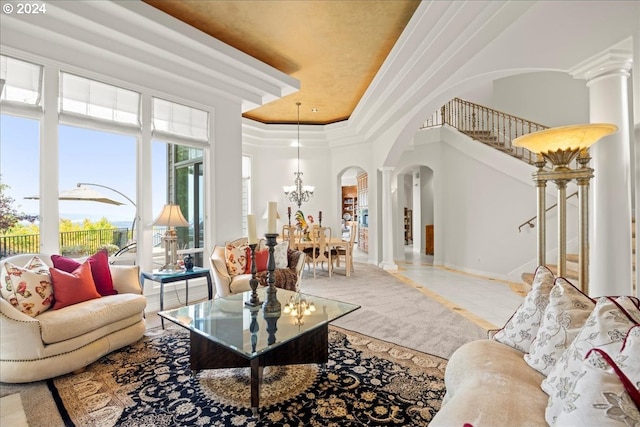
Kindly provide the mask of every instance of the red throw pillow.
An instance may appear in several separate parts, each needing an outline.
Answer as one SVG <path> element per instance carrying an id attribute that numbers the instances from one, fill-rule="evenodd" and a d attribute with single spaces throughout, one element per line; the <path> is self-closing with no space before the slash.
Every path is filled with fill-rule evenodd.
<path id="1" fill-rule="evenodd" d="M 103 296 L 114 295 L 118 293 L 114 288 L 108 261 L 108 253 L 106 249 L 101 249 L 92 256 L 87 259 L 91 267 L 91 271 L 96 290 Z M 63 271 L 70 273 L 77 269 L 81 264 L 77 261 L 73 259 L 59 255 L 51 255 L 51 259 L 54 267 Z"/>
<path id="2" fill-rule="evenodd" d="M 255 251 L 256 264 L 258 272 L 267 270 L 268 256 L 268 249 L 259 250 Z M 247 261 L 247 265 L 245 270 L 245 274 L 251 274 L 252 263 L 251 256 L 251 251 L 248 246 L 246 250 Z"/>
<path id="3" fill-rule="evenodd" d="M 91 270 L 90 262 L 86 261 L 71 273 L 55 268 L 49 268 L 52 281 L 53 291 L 55 302 L 52 310 L 56 310 L 71 305 L 92 299 L 100 298 L 101 296 L 96 289 Z"/>

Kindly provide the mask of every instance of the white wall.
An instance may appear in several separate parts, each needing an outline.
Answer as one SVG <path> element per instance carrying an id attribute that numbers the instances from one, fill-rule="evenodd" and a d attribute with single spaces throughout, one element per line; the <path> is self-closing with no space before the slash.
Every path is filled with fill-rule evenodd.
<path id="1" fill-rule="evenodd" d="M 297 147 L 278 147 L 271 145 L 260 147 L 252 144 L 243 146 L 243 154 L 250 155 L 252 159 L 252 197 L 253 213 L 258 214 L 257 229 L 258 235 L 263 235 L 266 231 L 266 219 L 261 218 L 270 201 L 277 201 L 280 218 L 278 225 L 280 230 L 287 222 L 287 206 L 292 208 L 292 224 L 296 224 L 294 216 L 299 206 L 288 201 L 283 193 L 283 186 L 292 185 L 295 178 L 294 173 L 297 169 Z M 309 202 L 303 203 L 300 209 L 305 216 L 312 215 L 317 223 L 319 210 L 323 212 L 323 225 L 331 226 L 334 230 L 339 230 L 339 221 L 332 213 L 332 208 L 338 204 L 332 199 L 332 178 L 328 173 L 330 161 L 329 148 L 308 148 L 301 144 L 300 153 L 300 171 L 303 172 L 302 179 L 304 185 L 315 185 L 314 195 Z"/>
<path id="2" fill-rule="evenodd" d="M 517 226 L 536 214 L 536 192 L 531 179 L 533 167 L 447 128 L 417 132 L 412 150 L 405 153 L 399 163 L 400 167 L 418 162 L 433 170 L 433 182 L 435 249 L 434 263 L 464 271 L 502 279 L 517 280 L 522 271 L 531 271 L 535 263 L 536 249 L 536 238 L 535 229 L 524 228 L 520 233 Z M 548 218 L 547 235 L 549 254 L 553 256 L 556 245 L 555 216 L 552 212 Z M 577 234 L 576 225 L 569 224 L 568 239 L 574 239 Z M 568 218 L 577 218 L 577 212 L 572 203 L 568 208 Z M 549 186 L 548 206 L 553 204 L 555 187 Z"/>
<path id="3" fill-rule="evenodd" d="M 493 86 L 493 97 L 492 108 L 550 127 L 584 123 L 589 123 L 589 99 L 588 88 L 583 80 L 576 80 L 567 73 L 559 72 L 537 72 L 517 75 L 495 80 Z"/>

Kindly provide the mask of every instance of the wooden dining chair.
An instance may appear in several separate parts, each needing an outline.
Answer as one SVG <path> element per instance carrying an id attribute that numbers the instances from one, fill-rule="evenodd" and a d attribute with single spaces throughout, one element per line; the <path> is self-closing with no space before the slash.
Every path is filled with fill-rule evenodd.
<path id="1" fill-rule="evenodd" d="M 340 261 L 344 259 L 345 267 L 345 275 L 349 276 L 353 268 L 353 249 L 355 245 L 355 239 L 357 235 L 358 229 L 357 223 L 354 221 L 352 221 L 349 227 L 350 232 L 350 236 L 348 242 L 344 245 L 335 247 L 335 253 L 336 251 L 335 259 L 336 265 L 339 269 L 340 265 Z"/>
<path id="2" fill-rule="evenodd" d="M 284 225 L 282 231 L 282 237 L 283 241 L 289 241 L 289 248 L 293 249 L 297 249 L 297 227 L 295 226 Z"/>
<path id="3" fill-rule="evenodd" d="M 333 271 L 332 256 L 336 256 L 335 250 L 330 247 L 329 243 L 331 239 L 331 228 L 327 227 L 313 227 L 310 233 L 311 243 L 311 247 L 304 248 L 304 251 L 307 256 L 306 260 L 309 267 L 313 266 L 314 278 L 316 278 L 318 263 L 323 270 L 326 261 L 328 268 L 330 278 Z"/>

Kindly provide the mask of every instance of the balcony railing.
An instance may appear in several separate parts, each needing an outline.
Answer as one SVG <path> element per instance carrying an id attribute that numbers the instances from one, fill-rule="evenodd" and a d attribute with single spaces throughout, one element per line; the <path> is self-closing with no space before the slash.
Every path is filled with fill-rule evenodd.
<path id="1" fill-rule="evenodd" d="M 118 228 L 114 229 L 104 229 L 61 232 L 59 242 L 62 255 L 76 255 L 81 256 L 95 253 L 98 249 L 109 246 L 112 252 L 125 245 L 130 240 L 130 230 L 127 228 Z M 27 253 L 36 253 L 40 252 L 40 234 L 29 234 L 27 235 L 10 235 L 0 236 L 0 258 L 13 255 Z"/>

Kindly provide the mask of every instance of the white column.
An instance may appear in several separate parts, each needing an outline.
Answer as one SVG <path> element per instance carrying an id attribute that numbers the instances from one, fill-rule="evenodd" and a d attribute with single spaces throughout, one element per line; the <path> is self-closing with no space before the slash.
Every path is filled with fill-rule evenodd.
<path id="1" fill-rule="evenodd" d="M 590 296 L 615 295 L 630 295 L 632 287 L 632 244 L 631 211 L 629 107 L 627 82 L 631 65 L 631 54 L 625 51 L 612 49 L 582 64 L 576 74 L 586 79 L 590 97 L 590 123 L 612 123 L 618 125 L 618 131 L 596 143 L 591 149 L 592 165 L 594 170 L 593 189 L 593 231 L 590 243 Z"/>
<path id="2" fill-rule="evenodd" d="M 383 259 L 379 266 L 385 270 L 390 271 L 397 271 L 398 268 L 393 259 L 393 231 L 391 182 L 393 167 L 381 167 L 382 175 L 382 218 L 381 222 L 382 236 L 382 242 Z"/>
<path id="3" fill-rule="evenodd" d="M 151 271 L 153 268 L 153 229 L 152 222 L 159 212 L 153 212 L 152 201 L 152 191 L 150 191 L 152 180 L 152 133 L 151 129 L 152 115 L 152 96 L 146 93 L 141 95 L 141 108 L 140 112 L 141 116 L 142 132 L 137 145 L 137 177 L 136 196 L 137 218 L 136 236 L 137 248 L 136 258 L 138 263 L 144 271 Z"/>
<path id="4" fill-rule="evenodd" d="M 50 254 L 59 253 L 59 202 L 58 198 L 59 190 L 59 147 L 58 112 L 59 68 L 47 65 L 44 69 L 43 86 L 43 109 L 44 113 L 40 130 L 40 168 L 39 187 L 40 201 L 39 205 L 40 225 L 40 252 Z"/>

